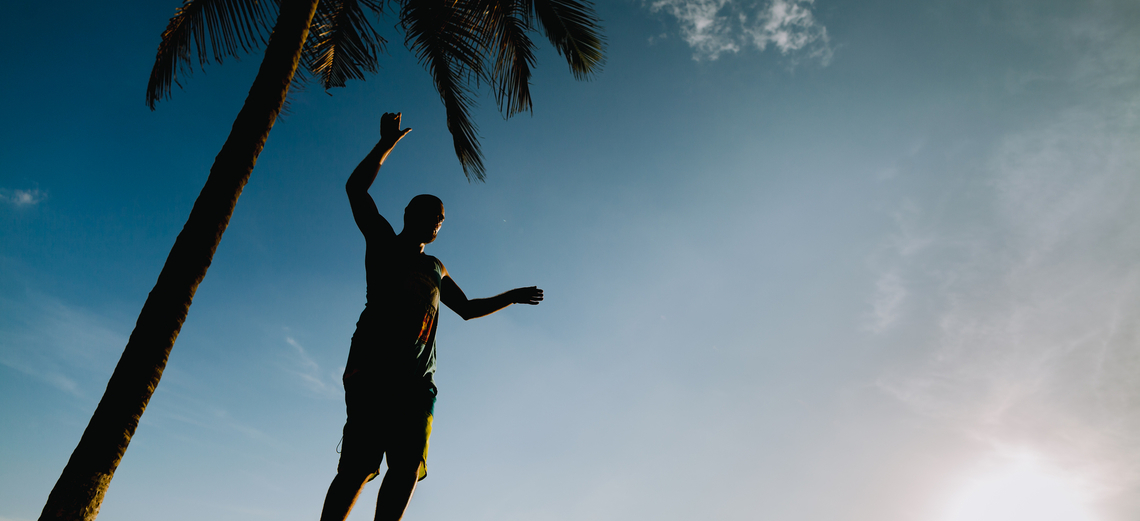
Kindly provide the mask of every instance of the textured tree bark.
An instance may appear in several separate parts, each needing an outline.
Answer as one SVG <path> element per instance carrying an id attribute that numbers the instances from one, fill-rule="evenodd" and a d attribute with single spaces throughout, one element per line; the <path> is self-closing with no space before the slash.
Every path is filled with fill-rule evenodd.
<path id="1" fill-rule="evenodd" d="M 170 253 L 155 285 L 144 304 L 138 320 L 99 404 L 45 505 L 39 520 L 93 521 L 98 514 L 104 495 L 159 381 L 174 343 L 186 318 L 196 289 L 204 277 L 238 200 L 284 102 L 316 9 L 317 0 L 284 0 L 257 76 L 224 144 L 211 169 L 208 179 Z"/>

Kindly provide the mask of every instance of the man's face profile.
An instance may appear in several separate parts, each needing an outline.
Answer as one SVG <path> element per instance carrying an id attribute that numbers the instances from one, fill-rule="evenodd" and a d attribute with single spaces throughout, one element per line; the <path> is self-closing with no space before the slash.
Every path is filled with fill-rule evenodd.
<path id="1" fill-rule="evenodd" d="M 410 238 L 417 242 L 428 243 L 434 241 L 445 218 L 444 208 L 441 201 L 433 196 L 425 194 L 414 197 L 405 209 L 404 224 L 404 232 Z"/>

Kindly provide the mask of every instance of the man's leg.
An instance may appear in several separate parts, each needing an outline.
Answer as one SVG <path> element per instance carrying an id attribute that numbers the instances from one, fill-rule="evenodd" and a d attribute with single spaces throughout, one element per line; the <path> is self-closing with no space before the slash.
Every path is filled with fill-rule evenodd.
<path id="1" fill-rule="evenodd" d="M 338 472 L 331 485 L 326 496 L 320 520 L 325 521 L 345 521 L 352 507 L 364 486 L 376 474 L 366 471 L 347 472 Z"/>
<path id="2" fill-rule="evenodd" d="M 406 458 L 395 458 L 389 457 L 389 467 L 382 481 L 377 500 L 375 521 L 400 521 L 409 503 L 419 479 L 421 462 L 418 457 Z"/>

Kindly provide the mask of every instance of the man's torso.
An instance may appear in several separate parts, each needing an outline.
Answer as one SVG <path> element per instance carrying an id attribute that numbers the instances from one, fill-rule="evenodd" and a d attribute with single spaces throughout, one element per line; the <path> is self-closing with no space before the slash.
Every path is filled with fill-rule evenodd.
<path id="1" fill-rule="evenodd" d="M 435 369 L 435 340 L 443 267 L 435 257 L 420 253 L 398 253 L 389 248 L 372 248 L 370 244 L 365 259 L 367 278 L 367 304 L 358 321 L 345 371 L 345 380 L 358 377 L 394 384 L 421 382 L 428 386 L 435 386 L 432 379 Z"/>

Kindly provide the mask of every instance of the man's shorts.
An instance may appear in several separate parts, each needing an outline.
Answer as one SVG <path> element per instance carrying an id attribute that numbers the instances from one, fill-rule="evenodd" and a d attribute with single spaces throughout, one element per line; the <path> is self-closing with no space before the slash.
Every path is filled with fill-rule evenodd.
<path id="1" fill-rule="evenodd" d="M 432 416 L 436 394 L 434 387 L 424 388 L 418 386 L 398 388 L 351 382 L 345 385 L 347 419 L 344 430 L 338 473 L 350 469 L 363 470 L 374 477 L 378 474 L 382 459 L 387 453 L 390 465 L 394 456 L 405 461 L 419 459 L 419 480 L 426 478 L 426 460 L 432 424 Z"/>

